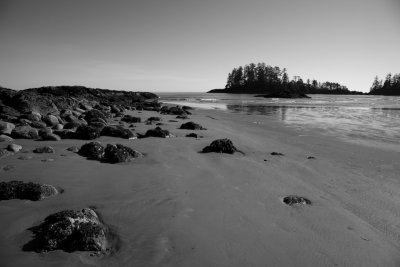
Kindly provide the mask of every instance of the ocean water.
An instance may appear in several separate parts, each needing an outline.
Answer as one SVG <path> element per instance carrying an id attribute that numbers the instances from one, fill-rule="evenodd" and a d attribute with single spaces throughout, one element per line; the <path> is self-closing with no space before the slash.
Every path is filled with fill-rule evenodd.
<path id="1" fill-rule="evenodd" d="M 223 112 L 264 115 L 282 122 L 288 126 L 303 130 L 317 130 L 323 134 L 338 137 L 347 141 L 355 142 L 373 146 L 379 146 L 400 150 L 400 97 L 392 96 L 336 95 L 310 95 L 312 99 L 271 99 L 255 97 L 251 95 L 218 94 L 198 93 L 161 93 L 160 97 L 162 102 L 180 105 L 186 105 L 198 108 L 219 110 Z"/>

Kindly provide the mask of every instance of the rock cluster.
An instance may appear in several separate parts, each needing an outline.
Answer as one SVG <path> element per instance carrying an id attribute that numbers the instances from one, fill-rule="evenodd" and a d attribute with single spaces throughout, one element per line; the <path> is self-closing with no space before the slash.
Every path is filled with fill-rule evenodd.
<path id="1" fill-rule="evenodd" d="M 44 220 L 40 225 L 30 228 L 34 235 L 34 239 L 24 245 L 23 250 L 28 251 L 43 252 L 57 250 L 61 250 L 69 252 L 80 251 L 103 251 L 107 250 L 108 244 L 107 236 L 108 232 L 107 228 L 100 220 L 96 212 L 89 208 L 85 208 L 81 210 L 66 210 L 58 212 L 47 217 Z"/>
<path id="2" fill-rule="evenodd" d="M 105 148 L 98 142 L 91 142 L 83 145 L 80 149 L 78 153 L 83 156 L 89 159 L 96 160 L 109 163 L 115 163 L 128 162 L 143 155 L 141 153 L 123 145 L 119 144 L 114 145 L 108 144 Z"/>
<path id="3" fill-rule="evenodd" d="M 8 182 L 0 182 L 0 200 L 19 199 L 24 199 L 33 201 L 37 201 L 58 194 L 58 190 L 52 185 L 40 184 L 30 182 L 26 183 L 21 181 L 12 181 Z"/>
<path id="4" fill-rule="evenodd" d="M 239 150 L 233 145 L 232 141 L 226 138 L 224 139 L 218 139 L 213 141 L 209 146 L 205 147 L 202 151 L 204 153 L 214 152 L 221 153 L 225 153 L 232 154 Z"/>

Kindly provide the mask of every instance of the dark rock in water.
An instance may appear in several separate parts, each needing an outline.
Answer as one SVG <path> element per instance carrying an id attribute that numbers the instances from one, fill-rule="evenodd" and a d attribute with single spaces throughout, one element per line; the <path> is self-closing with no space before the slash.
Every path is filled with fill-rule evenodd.
<path id="1" fill-rule="evenodd" d="M 22 148 L 22 146 L 17 144 L 10 144 L 7 146 L 7 150 L 11 151 L 12 152 L 19 152 Z"/>
<path id="2" fill-rule="evenodd" d="M 30 228 L 34 235 L 34 239 L 24 245 L 23 250 L 28 251 L 43 252 L 57 250 L 62 250 L 67 252 L 82 251 L 106 251 L 109 242 L 107 241 L 108 229 L 100 220 L 97 214 L 92 209 L 87 208 L 80 210 L 66 210 L 58 212 L 47 217 L 44 220 L 40 225 Z"/>
<path id="3" fill-rule="evenodd" d="M 282 91 L 274 93 L 261 95 L 256 95 L 255 97 L 273 98 L 312 98 L 305 94 L 296 92 L 292 92 L 287 90 L 283 90 L 285 91 Z"/>
<path id="4" fill-rule="evenodd" d="M 64 130 L 56 130 L 52 132 L 57 135 L 62 139 L 75 139 L 76 136 L 74 131 L 72 130 L 66 129 L 62 129 Z"/>
<path id="5" fill-rule="evenodd" d="M 284 156 L 284 154 L 279 152 L 271 152 L 270 154 L 274 156 Z"/>
<path id="6" fill-rule="evenodd" d="M 16 126 L 12 123 L 1 121 L 0 122 L 0 134 L 11 134 L 12 131 L 15 127 Z"/>
<path id="7" fill-rule="evenodd" d="M 0 142 L 10 142 L 14 141 L 14 139 L 6 135 L 2 135 L 4 134 L 0 135 Z"/>
<path id="8" fill-rule="evenodd" d="M 215 140 L 208 146 L 204 148 L 202 152 L 205 153 L 214 152 L 221 153 L 225 153 L 232 154 L 237 151 L 238 151 L 236 147 L 233 145 L 232 141 L 226 138 L 224 139 L 219 139 Z"/>
<path id="9" fill-rule="evenodd" d="M 291 206 L 295 204 L 311 205 L 311 201 L 308 199 L 304 197 L 293 195 L 291 195 L 283 198 L 283 202 L 288 205 Z"/>
<path id="10" fill-rule="evenodd" d="M 25 199 L 29 200 L 36 201 L 58 194 L 58 190 L 53 186 L 44 184 L 39 184 L 30 182 L 26 183 L 21 181 L 11 181 L 9 182 L 0 182 L 0 200 L 19 199 Z"/>
<path id="11" fill-rule="evenodd" d="M 121 120 L 121 121 L 129 123 L 139 123 L 141 122 L 141 118 L 140 117 L 136 117 L 129 115 L 125 115 Z"/>
<path id="12" fill-rule="evenodd" d="M 195 130 L 205 130 L 207 129 L 203 127 L 199 124 L 192 122 L 188 122 L 183 124 L 180 126 L 180 129 Z"/>
<path id="13" fill-rule="evenodd" d="M 39 134 L 37 129 L 33 128 L 30 126 L 17 126 L 12 130 L 11 135 L 13 138 L 20 139 L 37 139 L 39 138 Z"/>
<path id="14" fill-rule="evenodd" d="M 85 140 L 92 140 L 97 138 L 100 137 L 101 129 L 91 126 L 82 125 L 78 127 L 75 133 L 75 138 Z"/>
<path id="15" fill-rule="evenodd" d="M 49 146 L 42 146 L 44 147 L 39 147 L 33 150 L 34 153 L 55 153 L 55 149 L 53 147 Z"/>
<path id="16" fill-rule="evenodd" d="M 68 148 L 67 147 L 67 151 L 72 151 L 70 152 L 78 153 L 79 152 L 79 148 L 77 146 L 73 146 Z"/>
<path id="17" fill-rule="evenodd" d="M 126 162 L 130 161 L 130 160 L 141 156 L 141 153 L 138 152 L 128 147 L 118 144 L 114 145 L 108 144 L 106 148 L 105 147 L 104 159 L 106 162 L 113 163 L 117 163 Z"/>
<path id="18" fill-rule="evenodd" d="M 136 136 L 131 130 L 123 128 L 124 127 L 118 126 L 105 126 L 101 132 L 101 136 L 105 136 L 118 137 L 128 139 L 132 139 L 136 138 Z"/>
<path id="19" fill-rule="evenodd" d="M 9 151 L 6 149 L 0 149 L 0 159 L 13 155 L 14 153 Z"/>
<path id="20" fill-rule="evenodd" d="M 42 140 L 51 141 L 60 141 L 61 139 L 61 137 L 53 133 L 48 133 L 50 134 L 45 134 L 41 136 L 42 138 Z"/>
<path id="21" fill-rule="evenodd" d="M 91 142 L 83 145 L 82 146 L 78 152 L 80 155 L 85 157 L 89 159 L 98 160 L 102 160 L 104 155 L 104 147 L 98 142 Z"/>
<path id="22" fill-rule="evenodd" d="M 156 129 L 149 129 L 145 134 L 143 137 L 158 137 L 165 138 L 170 137 L 170 134 L 168 130 L 164 130 L 159 127 L 154 128 Z"/>
<path id="23" fill-rule="evenodd" d="M 195 133 L 189 133 L 191 134 L 187 134 L 186 137 L 189 137 L 196 138 L 199 136 Z"/>

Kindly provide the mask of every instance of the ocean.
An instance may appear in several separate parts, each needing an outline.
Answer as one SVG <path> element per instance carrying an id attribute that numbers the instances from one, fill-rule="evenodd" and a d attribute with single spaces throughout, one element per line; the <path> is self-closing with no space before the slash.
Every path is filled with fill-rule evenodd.
<path id="1" fill-rule="evenodd" d="M 346 95 L 311 95 L 311 99 L 295 99 L 261 98 L 250 95 L 194 93 L 158 93 L 162 102 L 174 104 L 191 106 L 195 108 L 218 110 L 235 114 L 262 115 L 267 116 L 274 120 L 280 121 L 286 125 L 302 131 L 313 130 L 325 135 L 334 136 L 350 142 L 354 142 L 370 146 L 375 146 L 390 149 L 400 150 L 400 97 L 392 96 Z"/>

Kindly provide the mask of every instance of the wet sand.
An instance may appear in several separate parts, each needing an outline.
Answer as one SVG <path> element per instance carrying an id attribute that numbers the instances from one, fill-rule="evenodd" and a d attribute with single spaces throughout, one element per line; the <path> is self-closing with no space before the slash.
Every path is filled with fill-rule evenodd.
<path id="1" fill-rule="evenodd" d="M 149 138 L 136 140 L 102 137 L 98 140 L 102 143 L 121 143 L 142 152 L 146 156 L 125 164 L 109 164 L 88 160 L 65 149 L 73 145 L 79 146 L 87 142 L 82 140 L 63 140 L 59 142 L 44 142 L 25 140 L 16 140 L 28 153 L 19 152 L 12 156 L 0 160 L 0 181 L 8 181 L 14 179 L 52 184 L 66 190 L 63 194 L 37 202 L 14 200 L 0 202 L 0 266 L 225 266 L 400 266 L 400 192 L 398 152 L 348 143 L 332 137 L 322 136 L 315 132 L 294 130 L 265 116 L 233 114 L 210 110 L 195 110 L 189 119 L 209 129 L 195 132 L 205 137 L 196 139 L 184 137 L 192 131 L 177 129 L 184 122 L 170 115 L 161 115 L 164 125 L 176 137 L 170 138 Z M 49 214 L 65 209 L 75 209 L 92 206 L 117 236 L 113 253 L 103 257 L 92 257 L 86 252 L 72 253 L 58 251 L 42 254 L 21 251 L 21 247 L 30 240 L 29 227 L 36 225 Z M 238 149 L 244 152 L 231 155 L 212 153 L 208 154 L 198 153 L 213 140 L 221 138 L 230 138 Z M 282 203 L 282 198 L 292 194 L 304 196 L 313 201 L 311 206 L 288 206 Z M 48 144 L 57 149 L 55 154 L 32 154 L 33 148 Z M 139 133 L 154 127 L 140 122 L 134 130 Z M 130 112 L 145 119 L 160 114 L 145 111 L 141 113 Z M 271 156 L 273 151 L 282 152 L 286 156 Z M 8 165 L 15 165 L 14 169 L 7 171 L 1 170 Z M 17 159 L 23 155 L 34 156 L 29 160 Z M 54 161 L 42 162 L 51 157 Z M 180 122 L 167 122 L 172 119 Z M 7 147 L 3 141 L 0 146 Z M 311 155 L 316 159 L 307 159 Z"/>

